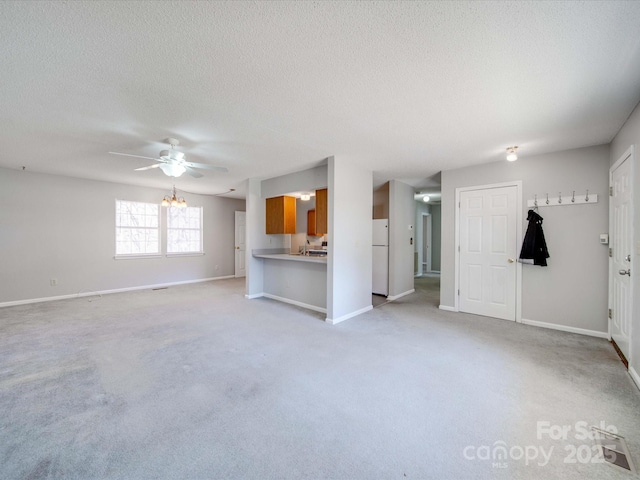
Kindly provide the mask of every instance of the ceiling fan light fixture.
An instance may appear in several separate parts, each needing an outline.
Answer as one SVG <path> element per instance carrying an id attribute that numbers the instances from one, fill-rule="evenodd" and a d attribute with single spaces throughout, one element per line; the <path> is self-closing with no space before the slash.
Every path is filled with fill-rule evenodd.
<path id="1" fill-rule="evenodd" d="M 185 174 L 186 169 L 183 165 L 170 163 L 160 164 L 160 168 L 167 176 L 174 177 L 180 177 L 184 172 Z"/>
<path id="2" fill-rule="evenodd" d="M 515 161 L 518 159 L 517 155 L 516 151 L 517 153 L 518 146 L 507 147 L 507 155 L 506 159 L 511 162 Z"/>

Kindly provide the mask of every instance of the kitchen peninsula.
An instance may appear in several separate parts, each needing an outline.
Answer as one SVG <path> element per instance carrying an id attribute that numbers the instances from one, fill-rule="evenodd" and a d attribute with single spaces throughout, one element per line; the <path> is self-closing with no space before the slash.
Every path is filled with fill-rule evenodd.
<path id="1" fill-rule="evenodd" d="M 303 255 L 288 253 L 286 249 L 265 249 L 252 251 L 253 257 L 261 259 L 263 264 L 264 279 L 270 279 L 264 283 L 264 296 L 321 312 L 326 313 L 327 299 L 326 291 L 327 279 L 327 256 Z"/>
<path id="2" fill-rule="evenodd" d="M 303 170 L 269 178 L 248 178 L 246 185 L 246 299 L 266 297 L 324 313 L 326 323 L 335 324 L 371 309 L 371 269 L 372 249 L 371 245 L 372 173 L 346 158 L 338 159 L 332 156 L 317 162 L 316 166 Z M 321 250 L 327 242 L 327 258 L 301 256 L 296 254 L 309 249 Z M 296 211 L 294 217 L 292 200 L 278 197 L 295 197 Z"/>

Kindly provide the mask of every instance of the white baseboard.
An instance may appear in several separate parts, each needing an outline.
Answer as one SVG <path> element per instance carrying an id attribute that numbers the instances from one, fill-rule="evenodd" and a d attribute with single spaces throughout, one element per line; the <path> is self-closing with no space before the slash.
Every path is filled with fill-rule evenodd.
<path id="1" fill-rule="evenodd" d="M 387 298 L 388 301 L 393 301 L 398 299 L 402 297 L 410 294 L 415 292 L 415 289 L 412 289 L 397 295 L 389 296 Z"/>
<path id="2" fill-rule="evenodd" d="M 628 371 L 631 377 L 638 388 L 640 389 L 640 376 L 632 366 L 628 366 Z"/>
<path id="3" fill-rule="evenodd" d="M 439 309 L 447 311 L 455 312 L 459 311 L 455 308 L 450 306 L 443 305 L 439 305 Z"/>
<path id="4" fill-rule="evenodd" d="M 56 296 L 5 302 L 0 303 L 0 308 L 5 307 L 44 302 L 78 298 L 100 295 L 105 295 L 109 294 L 152 289 L 169 287 L 188 284 L 199 283 L 216 280 L 221 280 L 235 278 L 232 274 L 228 276 L 212 277 L 208 278 L 167 283 L 150 285 L 139 286 L 115 289 L 96 291 L 82 291 L 76 294 L 71 294 Z"/>
<path id="5" fill-rule="evenodd" d="M 281 297 L 268 293 L 264 293 L 260 296 L 271 299 L 308 309 L 326 314 L 326 308 L 319 307 L 283 297 Z"/>
<path id="6" fill-rule="evenodd" d="M 245 294 L 245 298 L 249 299 L 253 299 L 263 297 L 264 295 L 264 293 L 259 293 L 255 294 L 250 294 L 252 295 Z"/>
<path id="7" fill-rule="evenodd" d="M 562 331 L 579 334 L 600 338 L 607 339 L 609 333 L 575 327 L 566 326 L 562 325 L 532 320 L 524 319 L 524 317 L 521 321 L 522 324 L 557 330 Z"/>
<path id="8" fill-rule="evenodd" d="M 373 308 L 372 304 L 368 306 L 337 318 L 331 319 L 327 317 L 326 320 L 327 323 L 334 325 L 348 319 L 364 313 L 373 309 Z"/>

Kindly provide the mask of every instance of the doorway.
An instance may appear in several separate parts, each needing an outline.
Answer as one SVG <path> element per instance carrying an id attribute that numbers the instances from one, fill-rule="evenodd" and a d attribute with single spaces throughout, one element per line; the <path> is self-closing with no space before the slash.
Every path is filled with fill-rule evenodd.
<path id="1" fill-rule="evenodd" d="M 433 230 L 432 225 L 432 217 L 430 213 L 422 213 L 422 244 L 421 249 L 422 253 L 421 257 L 422 261 L 418 273 L 421 275 L 428 273 L 432 271 L 432 234 Z"/>
<path id="2" fill-rule="evenodd" d="M 235 277 L 246 277 L 246 212 L 240 211 L 236 211 L 235 214 Z"/>
<path id="3" fill-rule="evenodd" d="M 633 249 L 632 211 L 633 199 L 633 179 L 632 175 L 633 153 L 633 147 L 630 147 L 610 169 L 610 208 L 609 291 L 609 335 L 625 366 L 631 355 L 630 337 L 631 331 L 633 299 L 632 288 L 631 268 Z"/>
<path id="4" fill-rule="evenodd" d="M 517 262 L 518 248 L 522 241 L 521 235 L 522 213 L 521 181 L 511 183 L 462 188 L 456 189 L 456 296 L 456 310 L 463 312 L 493 317 L 513 321 L 521 321 L 521 264 Z"/>

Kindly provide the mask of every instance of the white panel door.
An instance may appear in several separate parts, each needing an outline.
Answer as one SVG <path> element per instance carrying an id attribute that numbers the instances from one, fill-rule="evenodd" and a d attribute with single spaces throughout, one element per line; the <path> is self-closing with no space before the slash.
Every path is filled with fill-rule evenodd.
<path id="1" fill-rule="evenodd" d="M 506 186 L 503 187 L 460 192 L 459 231 L 460 244 L 459 265 L 459 311 L 516 321 L 516 298 L 517 286 L 516 282 L 517 234 L 517 186 Z"/>
<path id="2" fill-rule="evenodd" d="M 630 156 L 611 173 L 611 185 L 613 189 L 613 195 L 610 199 L 611 210 L 610 225 L 612 254 L 610 264 L 610 273 L 611 283 L 610 288 L 611 310 L 610 330 L 611 336 L 625 357 L 629 360 L 629 343 L 631 323 L 631 261 L 632 257 L 631 206 L 632 199 L 631 194 L 632 185 Z"/>
<path id="3" fill-rule="evenodd" d="M 246 212 L 235 211 L 235 277 L 242 277 L 246 276 Z"/>

